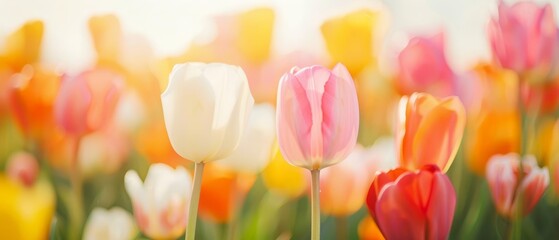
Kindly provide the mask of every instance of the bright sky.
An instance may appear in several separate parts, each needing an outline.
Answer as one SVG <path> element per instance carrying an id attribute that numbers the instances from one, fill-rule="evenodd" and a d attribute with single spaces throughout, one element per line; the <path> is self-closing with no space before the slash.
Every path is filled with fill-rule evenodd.
<path id="1" fill-rule="evenodd" d="M 389 10 L 390 21 L 382 58 L 388 66 L 392 60 L 394 53 L 404 46 L 410 34 L 419 33 L 433 33 L 441 29 L 447 30 L 448 55 L 452 65 L 458 69 L 463 69 L 473 64 L 477 59 L 489 57 L 485 33 L 487 22 L 496 9 L 496 0 L 376 0 L 364 1 L 318 0 L 303 1 L 293 0 L 253 0 L 245 1 L 241 4 L 234 0 L 216 0 L 210 1 L 188 0 L 38 0 L 0 0 L 0 40 L 24 22 L 31 19 L 41 19 L 45 21 L 46 27 L 43 55 L 44 61 L 57 67 L 71 71 L 78 71 L 87 67 L 92 61 L 93 52 L 87 28 L 87 19 L 93 14 L 117 13 L 126 32 L 140 34 L 148 38 L 157 56 L 163 56 L 181 53 L 195 37 L 212 35 L 211 16 L 222 13 L 229 13 L 257 6 L 273 6 L 276 10 L 276 29 L 274 45 L 275 51 L 282 52 L 300 49 L 310 50 L 318 53 L 325 50 L 318 27 L 324 19 L 363 6 L 374 7 L 383 6 Z M 557 19 L 559 5 L 559 0 L 540 0 L 539 2 L 550 2 L 554 7 Z"/>

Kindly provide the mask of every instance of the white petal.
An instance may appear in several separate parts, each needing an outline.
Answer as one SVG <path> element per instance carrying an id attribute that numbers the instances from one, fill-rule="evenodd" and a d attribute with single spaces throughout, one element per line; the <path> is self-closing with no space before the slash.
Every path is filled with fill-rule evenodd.
<path id="1" fill-rule="evenodd" d="M 203 74 L 203 68 L 204 64 L 196 63 L 189 63 L 175 66 L 171 74 L 169 85 L 165 91 L 161 96 L 164 118 L 170 141 L 175 151 L 180 155 L 195 162 L 200 162 L 205 160 L 213 151 L 211 147 L 211 134 L 214 115 L 215 95 L 214 90 Z"/>
<path id="2" fill-rule="evenodd" d="M 254 107 L 250 115 L 247 128 L 243 135 L 239 146 L 230 156 L 217 162 L 217 164 L 236 171 L 257 173 L 265 167 L 270 159 L 272 149 L 275 139 L 275 111 L 273 106 L 269 104 L 261 104 Z"/>

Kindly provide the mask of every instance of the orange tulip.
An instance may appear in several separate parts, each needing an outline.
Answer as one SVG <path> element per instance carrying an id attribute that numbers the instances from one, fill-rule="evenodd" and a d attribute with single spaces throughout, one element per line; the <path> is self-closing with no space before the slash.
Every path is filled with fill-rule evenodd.
<path id="1" fill-rule="evenodd" d="M 144 156 L 145 156 L 150 163 L 164 163 L 173 167 L 176 167 L 181 165 L 185 165 L 187 161 L 179 156 L 173 149 L 169 140 L 165 126 L 162 118 L 148 123 L 143 127 L 135 138 L 135 148 Z"/>
<path id="2" fill-rule="evenodd" d="M 371 216 L 367 215 L 361 221 L 358 226 L 358 233 L 359 239 L 364 240 L 385 240 L 385 239 L 377 225 Z"/>
<path id="3" fill-rule="evenodd" d="M 479 89 L 480 93 L 478 108 L 472 109 L 468 112 L 469 122 L 469 130 L 466 145 L 466 154 L 469 167 L 476 173 L 482 176 L 485 175 L 486 164 L 491 157 L 496 154 L 505 154 L 511 152 L 515 152 L 519 150 L 520 135 L 520 120 L 518 110 L 518 80 L 516 74 L 509 70 L 505 70 L 486 63 L 475 66 L 474 72 L 480 81 L 480 85 Z"/>
<path id="4" fill-rule="evenodd" d="M 60 87 L 60 80 L 59 76 L 52 72 L 48 71 L 41 67 L 36 65 L 27 65 L 21 72 L 13 76 L 11 80 L 11 87 L 8 91 L 9 103 L 10 109 L 16 122 L 24 134 L 29 138 L 37 140 L 46 136 L 46 131 L 54 126 L 53 110 L 56 97 Z"/>
<path id="5" fill-rule="evenodd" d="M 449 97 L 439 100 L 428 94 L 422 93 L 415 93 L 408 97 L 403 97 L 400 102 L 398 117 L 399 121 L 396 133 L 398 148 L 400 159 L 400 165 L 409 169 L 418 169 L 427 164 L 435 164 L 445 172 L 448 170 L 459 148 L 466 122 L 465 108 L 457 97 Z"/>
<path id="6" fill-rule="evenodd" d="M 232 217 L 236 208 L 241 206 L 235 206 L 235 201 L 239 201 L 239 199 L 243 199 L 254 183 L 255 179 L 255 174 L 244 175 L 238 174 L 220 167 L 211 163 L 206 165 L 202 179 L 202 185 L 200 195 L 199 211 L 200 217 L 216 222 L 221 223 L 229 221 Z"/>

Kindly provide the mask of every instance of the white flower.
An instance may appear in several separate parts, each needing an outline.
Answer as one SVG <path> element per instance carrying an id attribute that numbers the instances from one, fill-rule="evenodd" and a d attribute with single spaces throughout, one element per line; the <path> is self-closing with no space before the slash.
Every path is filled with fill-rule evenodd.
<path id="1" fill-rule="evenodd" d="M 171 73 L 168 86 L 161 96 L 163 112 L 166 126 L 170 141 L 175 151 L 181 156 L 197 163 L 222 159 L 230 155 L 238 145 L 244 130 L 249 114 L 254 102 L 253 98 L 250 92 L 246 75 L 240 67 L 218 63 L 186 63 L 175 65 Z"/>
<path id="2" fill-rule="evenodd" d="M 134 239 L 138 231 L 131 214 L 119 207 L 113 207 L 112 209 L 108 210 L 100 208 L 95 208 L 90 215 L 85 226 L 83 240 L 125 240 Z"/>
<path id="3" fill-rule="evenodd" d="M 124 179 L 126 190 L 132 202 L 137 223 L 140 229 L 146 236 L 157 239 L 166 238 L 176 238 L 184 233 L 187 222 L 188 205 L 190 198 L 192 185 L 190 174 L 182 167 L 174 169 L 167 165 L 159 163 L 151 165 L 143 184 L 135 170 L 131 170 L 127 172 Z"/>
<path id="4" fill-rule="evenodd" d="M 275 110 L 273 106 L 269 104 L 258 104 L 252 110 L 249 119 L 247 128 L 241 139 L 239 146 L 230 156 L 216 163 L 229 169 L 235 170 L 236 171 L 258 173 L 266 166 L 270 159 L 272 150 L 276 135 L 275 120 Z"/>

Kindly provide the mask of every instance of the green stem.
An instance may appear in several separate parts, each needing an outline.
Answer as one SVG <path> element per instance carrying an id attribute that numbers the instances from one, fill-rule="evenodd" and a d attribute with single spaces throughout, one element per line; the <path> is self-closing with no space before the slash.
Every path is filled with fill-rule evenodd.
<path id="1" fill-rule="evenodd" d="M 73 203 L 69 206 L 73 209 L 70 209 L 70 221 L 69 235 L 70 239 L 80 239 L 84 220 L 83 193 L 83 185 L 80 166 L 78 156 L 79 158 L 79 150 L 81 137 L 77 137 L 74 143 L 74 146 L 72 154 L 71 165 L 72 169 L 70 175 L 70 179 L 72 187 L 73 197 Z"/>
<path id="2" fill-rule="evenodd" d="M 311 222 L 312 226 L 311 231 L 311 240 L 320 240 L 320 201 L 319 197 L 320 191 L 320 184 L 319 180 L 320 170 L 316 169 L 311 171 L 311 188 L 312 186 L 311 193 L 312 191 L 311 202 L 312 207 L 311 216 L 312 214 Z"/>
<path id="3" fill-rule="evenodd" d="M 227 237 L 229 240 L 233 240 L 237 239 L 237 233 L 236 231 L 238 227 L 238 223 L 240 219 L 241 212 L 244 200 L 243 194 L 238 186 L 240 185 L 239 180 L 239 176 L 235 175 L 234 183 L 232 191 L 232 195 L 231 204 L 232 213 L 231 217 L 229 221 L 227 232 Z"/>
<path id="4" fill-rule="evenodd" d="M 336 226 L 336 239 L 340 240 L 347 239 L 348 239 L 347 219 L 347 217 L 343 216 L 339 216 L 335 218 Z"/>
<path id="5" fill-rule="evenodd" d="M 188 215 L 188 225 L 185 237 L 185 240 L 195 240 L 195 235 L 197 216 L 201 187 L 202 177 L 204 166 L 204 162 L 199 163 L 195 163 L 194 174 L 193 186 L 191 198 Z"/>

